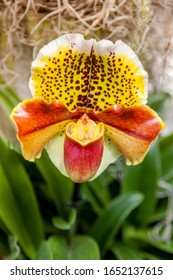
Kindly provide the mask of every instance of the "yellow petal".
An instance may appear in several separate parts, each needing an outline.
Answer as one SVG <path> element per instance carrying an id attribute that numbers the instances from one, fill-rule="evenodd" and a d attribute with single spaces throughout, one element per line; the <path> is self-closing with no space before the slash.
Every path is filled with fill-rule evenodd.
<path id="1" fill-rule="evenodd" d="M 87 110 L 102 111 L 112 105 L 117 104 L 122 104 L 126 106 L 130 106 L 134 104 L 146 103 L 147 95 L 147 86 L 148 76 L 135 53 L 124 43 L 119 40 L 114 44 L 108 40 L 97 41 L 93 39 L 85 40 L 82 35 L 76 34 L 66 34 L 51 42 L 42 48 L 32 65 L 32 72 L 29 85 L 33 96 L 37 96 L 41 97 L 46 101 L 50 103 L 55 100 L 59 100 L 72 111 L 79 107 Z"/>
<path id="2" fill-rule="evenodd" d="M 113 163 L 118 159 L 121 154 L 119 150 L 117 148 L 112 140 L 106 135 L 104 137 L 104 149 L 101 163 L 96 173 L 91 179 L 92 180 L 93 180 L 98 177 L 101 173 L 105 171 L 108 166 Z"/>
<path id="3" fill-rule="evenodd" d="M 117 148 L 120 152 L 125 157 L 127 166 L 128 165 L 134 165 L 138 164 L 143 161 L 144 158 L 150 147 L 152 142 L 139 139 L 140 138 L 136 138 L 126 133 L 108 125 L 105 125 L 105 132 L 115 144 Z"/>
<path id="4" fill-rule="evenodd" d="M 69 112 L 65 106 L 61 102 L 57 101 L 53 102 L 49 104 L 39 98 L 32 98 L 34 99 L 24 101 L 18 104 L 13 110 L 11 114 L 11 118 L 15 125 L 17 130 L 17 137 L 21 144 L 23 154 L 26 159 L 32 161 L 36 158 L 40 157 L 42 151 L 47 142 L 55 136 L 65 130 L 68 123 L 73 119 L 81 117 L 81 112 Z"/>
<path id="5" fill-rule="evenodd" d="M 105 126 L 105 134 L 114 142 L 117 149 L 123 154 L 126 159 L 126 164 L 137 164 L 141 162 L 144 158 L 152 143 L 157 137 L 163 128 L 164 124 L 156 113 L 146 105 L 137 105 L 126 107 L 122 106 L 113 106 L 107 109 L 103 112 L 99 113 L 95 115 L 98 120 L 103 122 Z"/>
<path id="6" fill-rule="evenodd" d="M 69 177 L 66 170 L 64 163 L 64 147 L 65 135 L 65 131 L 61 133 L 57 135 L 56 135 L 49 141 L 45 147 L 46 150 L 48 154 L 50 159 L 57 168 L 64 176 Z"/>
<path id="7" fill-rule="evenodd" d="M 93 39 L 89 40 L 84 40 L 83 36 L 79 34 L 66 34 L 53 41 L 41 49 L 36 59 L 32 62 L 31 76 L 29 84 L 31 91 L 33 96 L 41 96 L 45 101 L 50 102 L 58 99 L 63 102 L 63 104 L 67 106 L 70 111 L 74 110 L 78 107 L 86 107 L 87 98 L 90 75 L 91 59 L 90 54 L 93 43 Z"/>
<path id="8" fill-rule="evenodd" d="M 22 153 L 25 159 L 31 161 L 35 161 L 35 158 L 40 158 L 41 154 L 43 149 L 49 141 L 51 139 L 55 136 L 63 131 L 62 128 L 67 126 L 66 125 L 71 121 L 69 120 L 70 121 L 65 121 L 51 125 L 47 127 L 22 136 L 18 136 L 18 138 L 21 143 Z"/>

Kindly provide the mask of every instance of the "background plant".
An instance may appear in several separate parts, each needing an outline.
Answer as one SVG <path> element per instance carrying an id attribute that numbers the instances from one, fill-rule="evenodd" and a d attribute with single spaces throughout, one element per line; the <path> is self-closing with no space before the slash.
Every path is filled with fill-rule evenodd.
<path id="1" fill-rule="evenodd" d="M 159 139 L 152 147 L 145 159 L 140 165 L 127 167 L 121 157 L 116 163 L 111 165 L 101 176 L 93 181 L 81 184 L 75 184 L 60 174 L 51 162 L 45 151 L 41 158 L 34 163 L 30 163 L 24 160 L 19 151 L 18 147 L 3 137 L 0 138 L 0 148 L 1 152 L 0 165 L 0 250 L 1 258 L 16 259 L 136 259 L 171 259 L 173 254 L 172 223 L 173 192 L 172 185 L 173 176 L 172 167 L 172 160 L 173 146 L 172 142 L 173 134 Z M 18 103 L 18 98 L 10 89 L 6 89 L 8 93 L 0 92 L 0 100 L 8 117 L 10 110 Z M 149 101 L 153 107 L 157 107 L 158 99 Z M 159 100 L 159 108 L 164 101 Z"/>

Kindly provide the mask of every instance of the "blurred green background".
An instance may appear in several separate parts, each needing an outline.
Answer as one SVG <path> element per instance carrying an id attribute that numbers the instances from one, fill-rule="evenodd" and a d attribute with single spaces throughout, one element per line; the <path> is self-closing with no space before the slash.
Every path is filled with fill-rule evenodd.
<path id="1" fill-rule="evenodd" d="M 172 225 L 173 217 L 173 170 L 172 166 L 173 148 L 173 135 L 161 136 L 153 145 L 145 159 L 141 164 L 129 167 L 125 165 L 123 157 L 113 164 L 99 177 L 93 181 L 76 185 L 60 174 L 49 159 L 45 151 L 40 159 L 33 163 L 25 161 L 21 155 L 18 143 L 8 137 L 1 130 L 0 146 L 0 259 L 73 259 L 118 259 L 122 260 L 135 259 L 173 259 L 173 229 Z M 4 117 L 10 126 L 9 114 L 14 106 L 19 102 L 19 97 L 9 88 L 5 87 L 0 93 L 0 102 Z M 165 102 L 169 101 L 171 97 L 164 93 L 150 94 L 149 105 L 162 116 Z"/>

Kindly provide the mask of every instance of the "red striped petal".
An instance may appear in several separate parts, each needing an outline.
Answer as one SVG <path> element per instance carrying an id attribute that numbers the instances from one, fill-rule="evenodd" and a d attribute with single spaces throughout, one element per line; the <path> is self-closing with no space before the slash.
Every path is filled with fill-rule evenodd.
<path id="1" fill-rule="evenodd" d="M 104 111 L 97 114 L 93 114 L 93 112 L 90 112 L 89 117 L 94 120 L 100 121 L 113 127 L 125 133 L 137 138 L 148 141 L 153 141 L 158 135 L 165 125 L 155 111 L 150 108 L 146 105 L 136 105 L 128 107 L 121 105 L 115 105 L 110 107 Z"/>
<path id="2" fill-rule="evenodd" d="M 42 151 L 44 147 L 50 139 L 59 133 L 65 130 L 66 126 L 70 121 L 72 119 L 79 118 L 82 114 L 79 112 L 69 112 L 67 108 L 60 102 L 56 101 L 49 104 L 41 99 L 39 98 L 33 98 L 33 99 L 22 102 L 15 107 L 11 114 L 11 117 L 17 129 L 17 137 L 21 143 L 23 155 L 27 160 L 34 161 L 34 159 L 40 157 Z"/>
<path id="3" fill-rule="evenodd" d="M 84 182 L 90 180 L 96 173 L 100 165 L 102 159 L 104 144 L 104 137 L 102 136 L 101 138 L 94 142 L 92 142 L 85 146 L 80 145 L 80 144 L 67 136 L 65 137 L 64 150 L 64 161 L 66 169 L 67 172 L 72 181 L 77 182 Z"/>
<path id="4" fill-rule="evenodd" d="M 164 126 L 164 124 L 156 113 L 146 105 L 135 105 L 130 107 L 118 106 L 112 106 L 107 109 L 103 112 L 93 115 L 92 111 L 90 118 L 100 121 L 104 122 L 105 126 L 105 132 L 115 144 L 119 151 L 125 156 L 127 164 L 136 164 L 141 162 L 149 149 L 151 144 L 156 138 Z"/>
<path id="5" fill-rule="evenodd" d="M 71 179 L 75 182 L 82 182 L 87 181 L 93 177 L 96 173 L 101 163 L 103 154 L 104 140 L 104 124 L 102 123 L 96 124 L 92 119 L 91 121 L 85 113 L 77 123 L 72 122 L 67 126 L 66 130 L 66 134 L 64 146 L 64 161 L 67 173 Z"/>

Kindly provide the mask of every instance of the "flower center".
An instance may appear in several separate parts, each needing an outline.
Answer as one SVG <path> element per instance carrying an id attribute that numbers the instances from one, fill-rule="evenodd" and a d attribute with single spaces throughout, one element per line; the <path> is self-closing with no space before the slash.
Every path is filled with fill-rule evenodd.
<path id="1" fill-rule="evenodd" d="M 85 146 L 90 143 L 96 141 L 104 135 L 104 124 L 101 122 L 97 124 L 86 115 L 88 114 L 84 114 L 77 122 L 78 123 L 73 122 L 69 123 L 69 124 L 66 129 L 66 135 L 70 138 L 74 140 L 80 144 L 80 145 Z"/>

